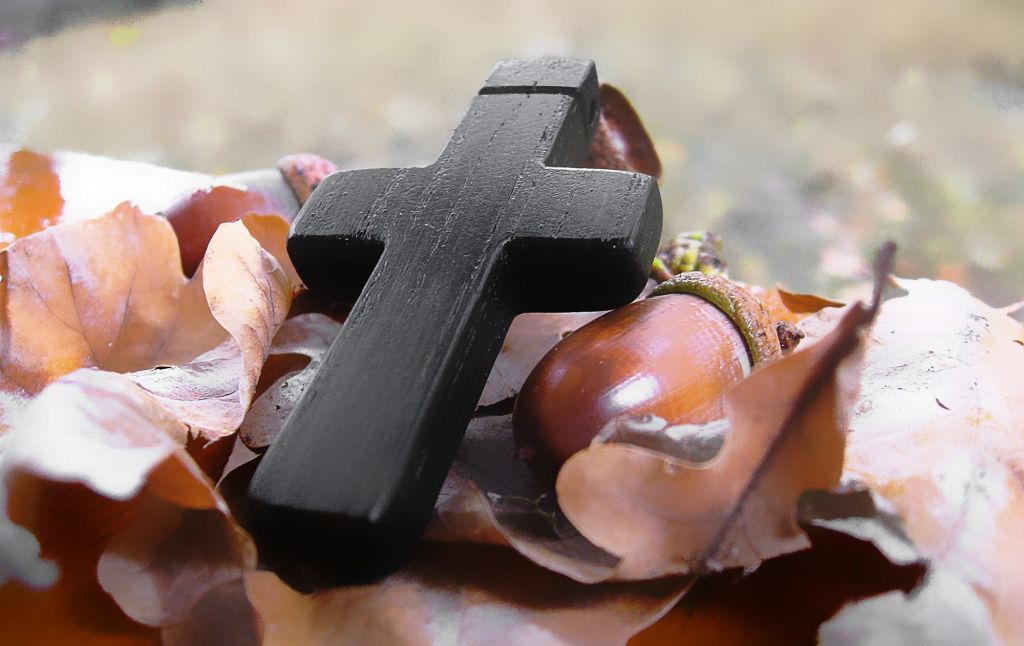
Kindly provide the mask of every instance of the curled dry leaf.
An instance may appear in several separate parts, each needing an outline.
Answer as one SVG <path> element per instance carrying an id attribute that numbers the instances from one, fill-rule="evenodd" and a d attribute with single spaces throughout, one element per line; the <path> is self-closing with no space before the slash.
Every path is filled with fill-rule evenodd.
<path id="1" fill-rule="evenodd" d="M 340 330 L 340 324 L 325 315 L 313 313 L 296 316 L 284 322 L 274 338 L 261 377 L 262 392 L 253 402 L 239 430 L 239 438 L 251 449 L 264 448 L 270 444 L 279 432 L 285 420 L 319 367 L 323 357 Z"/>
<path id="2" fill-rule="evenodd" d="M 510 415 L 476 418 L 470 424 L 435 508 L 434 516 L 425 536 L 434 541 L 487 543 L 510 546 L 537 564 L 582 583 L 596 583 L 614 578 L 619 559 L 591 543 L 572 526 L 558 507 L 550 484 L 542 482 L 524 463 L 516 459 Z"/>
<path id="3" fill-rule="evenodd" d="M 884 303 L 865 362 L 864 385 L 851 426 L 845 469 L 849 478 L 861 480 L 893 505 L 918 549 L 970 583 L 987 605 L 998 636 L 1008 645 L 1024 642 L 1024 562 L 1019 555 L 1020 536 L 1024 536 L 1024 436 L 1024 347 L 1018 341 L 1024 337 L 1024 328 L 1005 311 L 989 307 L 952 283 L 924 280 L 898 280 L 907 294 Z"/>
<path id="4" fill-rule="evenodd" d="M 631 171 L 645 173 L 659 179 L 661 173 L 661 164 L 652 141 L 636 111 L 620 90 L 609 84 L 601 84 L 600 89 L 601 111 L 599 121 L 585 163 L 589 167 Z"/>
<path id="5" fill-rule="evenodd" d="M 389 644 L 404 645 L 455 644 L 466 645 L 495 643 L 536 646 L 582 644 L 620 644 L 659 617 L 682 595 L 688 584 L 673 580 L 625 584 L 582 585 L 531 565 L 512 552 L 491 547 L 458 545 L 428 547 L 412 565 L 376 584 L 346 587 L 305 595 L 294 592 L 268 571 L 246 574 L 246 586 L 264 628 L 266 646 L 298 644 Z"/>
<path id="6" fill-rule="evenodd" d="M 201 313 L 208 311 L 216 325 L 194 325 L 180 324 L 164 352 L 165 358 L 181 353 L 205 333 L 215 339 L 218 332 L 228 338 L 184 365 L 169 365 L 132 374 L 132 378 L 195 431 L 210 439 L 221 437 L 238 428 L 253 397 L 262 366 L 273 337 L 286 316 L 290 302 L 291 286 L 283 269 L 248 232 L 242 222 L 221 225 L 211 241 L 200 271 L 189 287 L 191 293 L 203 291 L 208 309 L 193 305 Z"/>
<path id="7" fill-rule="evenodd" d="M 290 225 L 284 218 L 274 215 L 249 214 L 242 217 L 241 221 L 253 238 L 269 253 L 275 258 L 287 277 L 289 281 L 293 295 L 305 288 L 287 252 L 287 242 Z"/>
<path id="8" fill-rule="evenodd" d="M 487 407 L 511 398 L 517 394 L 531 371 L 545 354 L 567 335 L 602 315 L 603 312 L 564 313 L 526 313 L 515 317 L 507 333 L 501 350 L 493 366 L 477 406 Z"/>
<path id="9" fill-rule="evenodd" d="M 646 578 L 660 575 L 753 566 L 770 557 L 805 548 L 809 543 L 795 521 L 798 498 L 806 490 L 833 488 L 840 480 L 847 415 L 858 387 L 860 334 L 873 318 L 874 309 L 859 305 L 852 307 L 833 333 L 819 344 L 783 358 L 755 372 L 727 395 L 726 408 L 730 427 L 720 453 L 709 462 L 691 463 L 649 450 L 622 444 L 598 445 L 576 454 L 562 467 L 556 486 L 560 505 L 571 522 L 592 542 L 620 558 L 619 577 Z"/>
<path id="10" fill-rule="evenodd" d="M 300 204 L 304 204 L 315 189 L 326 177 L 338 170 L 337 166 L 331 161 L 319 156 L 311 154 L 295 154 L 281 158 L 277 163 L 277 168 L 285 179 Z"/>
<path id="11" fill-rule="evenodd" d="M 2 403 L 7 422 L 30 397 L 58 377 L 85 366 L 116 372 L 134 372 L 133 379 L 177 412 L 198 431 L 213 439 L 237 428 L 250 401 L 270 340 L 288 311 L 292 288 L 282 268 L 239 223 L 224 226 L 213 239 L 200 276 L 189 282 L 179 272 L 176 240 L 166 220 L 144 214 L 124 203 L 105 217 L 58 225 L 16 242 L 0 253 L 5 275 L 3 285 L 5 319 L 0 360 Z"/>
<path id="12" fill-rule="evenodd" d="M 2 524 L 15 524 L 32 532 L 41 547 L 39 557 L 56 565 L 60 574 L 52 586 L 33 589 L 15 581 L 0 588 L 6 635 L 16 643 L 64 643 L 122 637 L 129 643 L 152 640 L 152 634 L 127 621 L 125 615 L 142 624 L 157 625 L 181 619 L 195 601 L 229 572 L 237 579 L 242 569 L 255 566 L 254 550 L 247 536 L 237 527 L 210 483 L 180 445 L 184 425 L 124 375 L 94 370 L 79 370 L 52 383 L 35 398 L 5 439 L 0 469 L 7 502 Z M 25 563 L 46 567 L 35 555 L 29 552 L 18 556 Z"/>
<path id="13" fill-rule="evenodd" d="M 797 324 L 810 315 L 829 308 L 843 308 L 845 303 L 811 294 L 796 293 L 790 292 L 779 286 L 769 288 L 754 285 L 745 287 L 762 302 L 768 310 L 773 321 L 783 321 L 788 323 Z"/>
<path id="14" fill-rule="evenodd" d="M 187 276 L 193 276 L 205 256 L 208 244 L 221 224 L 233 222 L 248 214 L 270 215 L 276 213 L 269 199 L 261 193 L 228 186 L 214 186 L 197 190 L 164 211 L 164 215 L 173 228 L 180 245 L 182 269 Z"/>

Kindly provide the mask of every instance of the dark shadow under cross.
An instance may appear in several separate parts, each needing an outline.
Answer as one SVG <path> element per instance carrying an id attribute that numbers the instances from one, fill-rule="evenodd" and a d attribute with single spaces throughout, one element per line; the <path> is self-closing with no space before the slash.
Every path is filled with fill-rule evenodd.
<path id="1" fill-rule="evenodd" d="M 550 59 L 537 61 L 505 61 L 496 66 L 438 160 L 426 168 L 356 170 L 334 174 L 324 181 L 300 212 L 289 241 L 289 252 L 302 278 L 314 290 L 363 290 L 318 372 L 258 468 L 249 489 L 248 522 L 269 562 L 298 563 L 299 577 L 324 582 L 372 576 L 397 565 L 422 532 L 512 318 L 523 311 L 572 311 L 605 309 L 627 304 L 644 286 L 661 230 L 661 201 L 655 179 L 644 174 L 568 167 L 583 162 L 599 116 L 597 75 L 592 61 Z"/>

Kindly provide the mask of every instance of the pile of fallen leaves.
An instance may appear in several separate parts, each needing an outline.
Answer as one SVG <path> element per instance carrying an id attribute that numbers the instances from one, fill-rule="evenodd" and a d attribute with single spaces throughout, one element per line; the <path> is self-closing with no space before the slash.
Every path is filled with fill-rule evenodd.
<path id="1" fill-rule="evenodd" d="M 148 168 L 149 186 L 194 186 L 183 195 L 157 195 L 121 172 L 103 173 L 23 150 L 7 159 L 0 189 L 0 228 L 4 233 L 0 294 L 0 616 L 9 643 L 333 644 L 341 643 L 672 644 L 876 643 L 1019 643 L 1024 640 L 1024 568 L 1014 546 L 1024 527 L 1024 331 L 1006 309 L 993 309 L 947 281 L 894 280 L 895 294 L 882 301 L 883 274 L 868 302 L 841 307 L 776 289 L 760 290 L 776 315 L 797 325 L 807 336 L 797 351 L 753 373 L 727 396 L 728 423 L 697 428 L 668 451 L 602 438 L 567 462 L 553 489 L 515 459 L 508 406 L 533 366 L 557 341 L 599 314 L 527 314 L 515 319 L 436 508 L 424 545 L 411 564 L 378 583 L 299 593 L 259 566 L 257 549 L 233 512 L 255 467 L 340 328 L 344 306 L 310 303 L 284 249 L 292 208 L 244 183 L 210 187 L 211 179 Z M 300 200 L 328 165 L 302 157 L 283 164 Z M 88 213 L 98 194 L 121 194 L 146 208 L 126 202 Z"/>

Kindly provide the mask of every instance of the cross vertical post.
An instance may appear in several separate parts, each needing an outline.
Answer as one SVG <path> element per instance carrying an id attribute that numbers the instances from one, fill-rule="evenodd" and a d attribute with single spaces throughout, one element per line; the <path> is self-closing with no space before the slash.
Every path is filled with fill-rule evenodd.
<path id="1" fill-rule="evenodd" d="M 519 312 L 609 309 L 627 303 L 643 288 L 660 235 L 662 202 L 655 179 L 639 173 L 572 168 L 583 161 L 600 112 L 596 72 L 592 61 L 548 59 L 536 61 L 504 61 L 496 66 L 437 161 L 424 168 L 360 170 L 336 173 L 324 181 L 297 215 L 288 250 L 303 280 L 314 290 L 361 289 L 360 295 L 320 368 L 257 469 L 249 490 L 247 522 L 271 563 L 279 553 L 302 562 L 303 576 L 322 581 L 367 578 L 398 566 L 422 532 L 512 318 Z M 568 282 L 560 278 L 582 273 L 583 280 Z"/>

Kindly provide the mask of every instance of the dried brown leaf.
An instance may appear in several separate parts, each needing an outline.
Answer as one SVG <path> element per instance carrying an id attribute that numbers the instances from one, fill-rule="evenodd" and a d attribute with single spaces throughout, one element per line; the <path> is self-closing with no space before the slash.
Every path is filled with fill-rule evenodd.
<path id="1" fill-rule="evenodd" d="M 636 111 L 620 90 L 606 83 L 600 86 L 601 111 L 599 121 L 585 163 L 589 167 L 640 172 L 659 178 L 661 174 L 661 163 L 652 141 Z"/>
<path id="2" fill-rule="evenodd" d="M 177 301 L 185 282 L 177 268 L 177 246 L 171 228 L 161 219 L 144 215 L 129 204 L 122 204 L 106 217 L 52 227 L 9 246 L 2 254 L 5 321 L 0 371 L 27 393 L 35 393 L 59 376 L 81 367 L 95 367 L 123 373 L 150 367 L 178 320 Z"/>
<path id="3" fill-rule="evenodd" d="M 221 224 L 233 222 L 248 214 L 273 215 L 276 209 L 267 197 L 259 192 L 221 185 L 196 190 L 166 210 L 164 215 L 173 228 L 180 245 L 182 269 L 187 276 L 191 276 L 196 272 L 206 253 L 207 246 Z"/>
<path id="4" fill-rule="evenodd" d="M 622 559 L 617 575 L 626 578 L 645 578 L 667 574 L 754 566 L 764 559 L 808 547 L 807 539 L 795 522 L 796 504 L 803 491 L 833 488 L 840 477 L 847 415 L 857 391 L 860 335 L 873 316 L 873 309 L 855 305 L 830 336 L 813 347 L 791 354 L 755 372 L 727 395 L 726 407 L 730 428 L 720 453 L 710 462 L 690 463 L 648 450 L 621 444 L 598 445 L 576 454 L 563 466 L 557 481 L 558 501 L 572 523 L 592 542 Z"/>
<path id="5" fill-rule="evenodd" d="M 844 306 L 842 302 L 811 294 L 796 293 L 790 292 L 779 286 L 768 288 L 755 285 L 749 285 L 745 287 L 763 303 L 768 310 L 773 321 L 784 321 L 790 323 L 797 324 L 810 315 L 831 308 L 840 308 Z"/>
<path id="6" fill-rule="evenodd" d="M 268 571 L 246 574 L 246 586 L 265 630 L 265 645 L 346 643 L 412 645 L 421 644 L 519 644 L 532 646 L 582 644 L 620 644 L 659 617 L 682 595 L 689 583 L 685 581 L 669 580 L 628 584 L 581 585 L 530 564 L 514 553 L 490 546 L 430 546 L 412 565 L 374 585 L 351 586 L 305 595 L 294 592 Z"/>
<path id="7" fill-rule="evenodd" d="M 316 155 L 303 153 L 286 156 L 277 161 L 277 167 L 288 184 L 300 204 L 304 204 L 315 189 L 326 177 L 338 170 L 337 166 L 331 161 Z"/>
<path id="8" fill-rule="evenodd" d="M 851 426 L 845 467 L 848 477 L 862 481 L 893 505 L 905 522 L 907 533 L 924 555 L 937 560 L 971 584 L 987 604 L 998 636 L 1007 644 L 1024 642 L 1024 561 L 1018 557 L 1019 539 L 1024 533 L 1024 446 L 1020 430 L 1024 427 L 1024 347 L 1015 342 L 1024 336 L 1024 329 L 1003 310 L 991 308 L 950 282 L 902 279 L 897 283 L 909 293 L 884 303 L 865 360 L 864 385 Z"/>
<path id="9" fill-rule="evenodd" d="M 157 625 L 179 617 L 229 570 L 236 579 L 243 569 L 254 566 L 254 551 L 248 538 L 227 515 L 227 509 L 209 481 L 180 445 L 185 426 L 125 375 L 93 370 L 79 370 L 52 383 L 31 403 L 4 441 L 1 470 L 6 506 L 1 525 L 22 527 L 32 533 L 42 548 L 37 556 L 31 550 L 13 555 L 21 571 L 57 566 L 61 575 L 56 581 L 28 580 L 36 589 L 11 581 L 0 592 L 9 603 L 0 604 L 7 626 L 15 626 L 16 643 L 34 643 L 46 634 L 59 644 L 79 639 L 107 640 L 121 633 L 133 643 L 153 636 L 132 626 L 121 612 L 139 622 Z M 107 605 L 112 596 L 120 611 Z"/>
<path id="10" fill-rule="evenodd" d="M 329 317 L 316 313 L 309 313 L 286 320 L 277 333 L 269 350 L 268 363 L 264 367 L 261 379 L 264 383 L 263 391 L 253 402 L 239 430 L 239 437 L 251 450 L 268 446 L 280 431 L 281 427 L 319 367 L 324 356 L 340 330 L 341 325 Z"/>
<path id="11" fill-rule="evenodd" d="M 810 314 L 815 313 L 825 308 L 831 308 L 842 307 L 846 304 L 842 302 L 826 298 L 811 294 L 790 292 L 781 287 L 776 287 L 774 291 L 777 293 L 783 305 L 791 312 L 798 314 Z"/>

